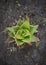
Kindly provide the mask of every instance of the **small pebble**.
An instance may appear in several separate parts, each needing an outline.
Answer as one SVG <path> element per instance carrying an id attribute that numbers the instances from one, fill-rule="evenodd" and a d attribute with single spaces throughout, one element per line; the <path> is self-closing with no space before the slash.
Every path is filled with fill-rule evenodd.
<path id="1" fill-rule="evenodd" d="M 30 55 L 30 52 L 28 52 L 28 55 Z"/>
<path id="2" fill-rule="evenodd" d="M 23 16 L 20 15 L 19 17 L 21 18 Z"/>
<path id="3" fill-rule="evenodd" d="M 11 48 L 6 48 L 10 50 L 10 52 L 16 51 L 16 48 L 14 47 L 9 47 Z"/>
<path id="4" fill-rule="evenodd" d="M 18 6 L 20 7 L 21 6 L 18 2 Z"/>
<path id="5" fill-rule="evenodd" d="M 39 63 L 35 64 L 38 65 L 38 64 Z"/>
<path id="6" fill-rule="evenodd" d="M 10 9 L 10 12 L 12 12 L 12 9 Z"/>
<path id="7" fill-rule="evenodd" d="M 45 26 L 45 24 L 42 25 Z"/>
<path id="8" fill-rule="evenodd" d="M 26 58 L 29 56 L 25 55 L 25 59 Z"/>
<path id="9" fill-rule="evenodd" d="M 18 3 L 18 1 L 15 2 Z"/>
<path id="10" fill-rule="evenodd" d="M 8 16 L 9 19 L 12 17 Z"/>

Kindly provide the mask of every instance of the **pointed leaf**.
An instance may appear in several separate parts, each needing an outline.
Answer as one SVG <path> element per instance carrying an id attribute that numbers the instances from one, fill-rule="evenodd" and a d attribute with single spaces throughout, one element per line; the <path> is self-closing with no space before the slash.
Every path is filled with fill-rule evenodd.
<path id="1" fill-rule="evenodd" d="M 21 45 L 25 44 L 24 43 L 22 40 L 18 39 L 16 39 L 16 42 L 18 46 Z"/>
<path id="2" fill-rule="evenodd" d="M 38 25 L 32 26 L 34 25 L 30 25 L 30 33 L 33 34 L 39 31 L 37 31 Z"/>
<path id="3" fill-rule="evenodd" d="M 24 43 L 29 43 L 31 41 L 29 36 L 28 36 L 26 37 L 22 40 Z"/>
<path id="4" fill-rule="evenodd" d="M 16 34 L 19 28 L 19 26 L 17 25 L 12 27 L 14 29 L 15 33 Z"/>
<path id="5" fill-rule="evenodd" d="M 21 28 L 30 30 L 30 25 L 28 21 L 26 21 L 19 27 Z"/>
<path id="6" fill-rule="evenodd" d="M 30 39 L 31 42 L 35 42 L 36 40 L 36 38 L 33 34 L 32 36 L 31 34 Z"/>
<path id="7" fill-rule="evenodd" d="M 21 33 L 23 37 L 30 36 L 30 32 L 26 29 L 22 29 L 22 33 Z"/>
<path id="8" fill-rule="evenodd" d="M 21 20 L 21 18 L 17 23 L 18 26 L 21 26 L 23 24 L 24 20 L 25 19 Z"/>
<path id="9" fill-rule="evenodd" d="M 7 29 L 9 33 L 15 34 L 15 32 L 13 28 L 12 27 L 8 27 Z"/>
<path id="10" fill-rule="evenodd" d="M 15 38 L 18 39 L 23 39 L 22 35 L 21 34 L 22 30 L 18 30 L 16 34 L 15 33 Z"/>

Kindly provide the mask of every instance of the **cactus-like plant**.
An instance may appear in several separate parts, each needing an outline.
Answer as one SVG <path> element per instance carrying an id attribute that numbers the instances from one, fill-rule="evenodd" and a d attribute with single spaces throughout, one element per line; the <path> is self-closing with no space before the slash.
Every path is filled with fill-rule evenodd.
<path id="1" fill-rule="evenodd" d="M 11 40 L 16 42 L 17 46 L 21 45 L 21 46 L 27 43 L 34 42 L 36 41 L 36 36 L 35 38 L 34 33 L 38 32 L 37 31 L 38 25 L 30 25 L 28 17 L 25 19 L 24 19 L 20 20 L 22 19 L 18 20 L 18 21 L 16 25 L 11 27 L 9 27 L 7 28 L 9 36 Z"/>

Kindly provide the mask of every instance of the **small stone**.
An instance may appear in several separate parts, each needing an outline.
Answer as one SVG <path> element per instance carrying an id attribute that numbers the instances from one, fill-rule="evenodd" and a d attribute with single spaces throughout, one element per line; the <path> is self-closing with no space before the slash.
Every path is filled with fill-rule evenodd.
<path id="1" fill-rule="evenodd" d="M 38 65 L 38 64 L 39 63 L 35 64 Z"/>
<path id="2" fill-rule="evenodd" d="M 42 25 L 45 26 L 45 24 Z"/>
<path id="3" fill-rule="evenodd" d="M 30 52 L 28 52 L 28 55 L 30 55 Z"/>
<path id="4" fill-rule="evenodd" d="M 21 18 L 23 16 L 20 15 L 19 17 Z"/>
<path id="5" fill-rule="evenodd" d="M 12 12 L 12 9 L 10 9 L 10 12 Z"/>
<path id="6" fill-rule="evenodd" d="M 15 22 L 13 22 L 13 25 L 15 25 Z"/>
<path id="7" fill-rule="evenodd" d="M 14 47 L 6 48 L 11 51 L 10 52 L 16 51 L 16 48 Z"/>
<path id="8" fill-rule="evenodd" d="M 14 47 L 13 46 L 12 51 L 16 51 L 16 48 Z"/>
<path id="9" fill-rule="evenodd" d="M 15 2 L 18 3 L 18 1 Z"/>
<path id="10" fill-rule="evenodd" d="M 18 6 L 20 7 L 21 6 L 18 2 Z"/>
<path id="11" fill-rule="evenodd" d="M 12 49 L 9 50 L 12 52 Z"/>
<path id="12" fill-rule="evenodd" d="M 25 55 L 25 59 L 26 58 L 29 56 Z"/>
<path id="13" fill-rule="evenodd" d="M 12 17 L 8 16 L 9 19 Z"/>

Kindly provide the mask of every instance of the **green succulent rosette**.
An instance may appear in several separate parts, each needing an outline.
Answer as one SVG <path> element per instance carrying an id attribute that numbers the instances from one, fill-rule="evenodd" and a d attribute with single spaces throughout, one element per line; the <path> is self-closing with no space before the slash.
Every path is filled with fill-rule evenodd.
<path id="1" fill-rule="evenodd" d="M 22 20 L 19 20 L 15 26 L 9 27 L 7 28 L 10 39 L 16 41 L 17 46 L 18 45 L 22 45 L 26 43 L 35 42 L 36 38 L 34 35 L 34 33 L 38 32 L 37 31 L 38 25 L 30 25 L 29 20 L 28 19 L 24 20 L 26 19 Z"/>

